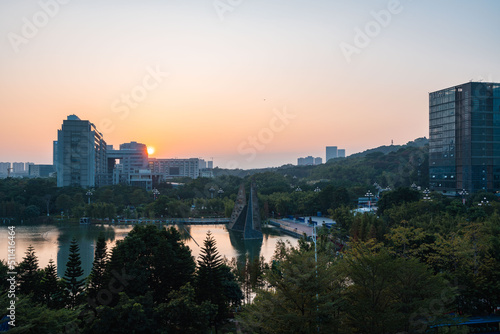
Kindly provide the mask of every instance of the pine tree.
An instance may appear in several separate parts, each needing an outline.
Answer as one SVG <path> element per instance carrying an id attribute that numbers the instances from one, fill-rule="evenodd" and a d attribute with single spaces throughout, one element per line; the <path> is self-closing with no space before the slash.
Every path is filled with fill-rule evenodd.
<path id="1" fill-rule="evenodd" d="M 204 242 L 204 246 L 202 247 L 198 262 L 197 280 L 198 284 L 197 285 L 199 289 L 198 294 L 201 300 L 208 300 L 213 301 L 214 297 L 217 293 L 216 289 L 218 288 L 217 284 L 221 278 L 221 274 L 220 269 L 222 265 L 222 259 L 216 247 L 216 241 L 212 236 L 210 231 L 208 231 L 207 236 Z"/>
<path id="2" fill-rule="evenodd" d="M 52 308 L 56 306 L 56 301 L 58 298 L 60 293 L 59 284 L 59 280 L 57 276 L 57 270 L 54 261 L 50 259 L 49 263 L 46 267 L 43 272 L 43 276 L 41 280 L 41 287 L 40 287 L 42 303 Z"/>
<path id="3" fill-rule="evenodd" d="M 35 254 L 34 247 L 30 244 L 22 261 L 19 265 L 19 288 L 20 292 L 27 295 L 31 293 L 37 294 L 41 275 L 38 265 L 38 260 Z"/>
<path id="4" fill-rule="evenodd" d="M 224 311 L 224 304 L 222 286 L 221 284 L 222 276 L 221 268 L 222 264 L 222 259 L 217 249 L 215 240 L 212 236 L 210 231 L 208 231 L 198 261 L 198 267 L 196 275 L 196 290 L 197 298 L 200 303 L 207 301 L 218 307 L 216 313 L 211 315 L 211 325 L 214 325 L 217 332 L 217 325 L 222 319 L 222 314 Z"/>
<path id="5" fill-rule="evenodd" d="M 69 295 L 69 305 L 72 309 L 76 306 L 81 298 L 83 292 L 85 279 L 83 278 L 79 279 L 84 273 L 81 267 L 81 263 L 79 251 L 79 247 L 77 243 L 76 238 L 73 238 L 70 245 L 69 252 L 69 257 L 68 261 L 66 265 L 66 269 L 64 279 L 65 283 L 65 287 Z"/>
<path id="6" fill-rule="evenodd" d="M 87 291 L 90 297 L 95 297 L 99 291 L 104 285 L 105 275 L 105 271 L 108 259 L 107 252 L 106 242 L 104 236 L 100 235 L 97 240 L 94 258 L 92 270 L 88 278 L 88 282 Z"/>
<path id="7" fill-rule="evenodd" d="M 228 316 L 230 305 L 239 303 L 243 297 L 241 290 L 236 281 L 235 277 L 228 266 L 224 264 L 220 255 L 216 247 L 216 242 L 209 231 L 202 247 L 198 262 L 198 267 L 196 275 L 196 290 L 198 301 L 203 302 L 207 301 L 216 306 L 217 306 L 217 313 L 212 315 L 211 320 L 217 332 L 217 325 L 223 322 Z"/>

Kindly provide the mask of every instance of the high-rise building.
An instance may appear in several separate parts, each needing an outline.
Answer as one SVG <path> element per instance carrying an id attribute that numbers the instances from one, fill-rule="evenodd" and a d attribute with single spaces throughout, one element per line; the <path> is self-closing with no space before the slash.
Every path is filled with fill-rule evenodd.
<path id="1" fill-rule="evenodd" d="M 311 156 L 307 156 L 309 157 L 301 157 L 297 159 L 297 164 L 300 166 L 309 165 L 313 165 L 314 163 L 314 158 Z"/>
<path id="2" fill-rule="evenodd" d="M 312 156 L 308 156 L 306 157 L 301 157 L 297 159 L 297 165 L 301 166 L 308 165 L 317 165 L 322 163 L 322 159 L 321 157 L 317 157 L 315 158 Z"/>
<path id="3" fill-rule="evenodd" d="M 26 162 L 25 165 L 24 171 L 25 173 L 29 173 L 30 167 L 31 166 L 35 164 L 31 162 Z"/>
<path id="4" fill-rule="evenodd" d="M 327 162 L 331 159 L 337 158 L 338 156 L 338 151 L 337 146 L 327 146 L 326 149 L 326 162 Z"/>
<path id="5" fill-rule="evenodd" d="M 22 162 L 13 162 L 12 164 L 13 172 L 16 173 L 24 173 L 25 169 L 25 164 Z"/>
<path id="6" fill-rule="evenodd" d="M 340 158 L 345 158 L 346 156 L 346 150 L 344 149 L 338 149 L 337 153 L 337 157 Z"/>
<path id="7" fill-rule="evenodd" d="M 7 174 L 8 176 L 11 167 L 11 163 L 9 162 L 0 162 L 0 175 L 6 176 Z"/>
<path id="8" fill-rule="evenodd" d="M 94 124 L 87 120 L 81 120 L 75 115 L 70 115 L 64 120 L 61 128 L 58 132 L 57 145 L 53 144 L 57 149 L 55 160 L 56 161 L 57 183 L 57 187 L 72 186 L 79 186 L 84 188 L 100 186 L 108 184 L 108 177 L 106 153 L 106 144 L 101 133 L 97 129 Z"/>
<path id="9" fill-rule="evenodd" d="M 460 193 L 464 189 L 470 193 L 482 190 L 491 191 L 500 191 L 500 83 L 470 82 L 464 84 L 429 93 L 429 166 L 430 188 L 443 193 L 453 195 Z"/>
<path id="10" fill-rule="evenodd" d="M 203 159 L 199 159 L 199 169 L 206 169 L 207 167 L 207 162 Z"/>

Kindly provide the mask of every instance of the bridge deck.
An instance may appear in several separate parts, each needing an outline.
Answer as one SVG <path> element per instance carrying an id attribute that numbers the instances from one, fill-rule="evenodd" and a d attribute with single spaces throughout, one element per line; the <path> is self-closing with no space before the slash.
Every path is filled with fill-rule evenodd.
<path id="1" fill-rule="evenodd" d="M 230 218 L 172 218 L 168 219 L 122 219 L 111 221 L 110 220 L 92 219 L 92 223 L 123 224 L 177 224 L 182 223 L 186 224 L 201 225 L 226 224 L 230 222 Z"/>

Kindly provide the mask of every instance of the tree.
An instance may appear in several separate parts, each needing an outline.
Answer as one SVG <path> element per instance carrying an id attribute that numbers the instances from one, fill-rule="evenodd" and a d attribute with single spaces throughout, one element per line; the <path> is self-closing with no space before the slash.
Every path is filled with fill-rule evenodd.
<path id="1" fill-rule="evenodd" d="M 166 328 L 168 333 L 208 333 L 209 328 L 210 315 L 216 312 L 216 306 L 207 301 L 200 304 L 197 303 L 194 289 L 189 282 L 178 290 L 172 291 L 169 297 L 170 301 L 166 304 L 162 304 L 157 308 L 157 313 L 160 317 L 159 322 L 162 328 Z"/>
<path id="2" fill-rule="evenodd" d="M 381 198 L 377 204 L 378 207 L 377 212 L 379 215 L 383 215 L 385 210 L 389 209 L 393 206 L 397 206 L 403 204 L 401 203 L 406 203 L 418 201 L 420 199 L 420 195 L 418 191 L 413 190 L 409 188 L 398 188 L 397 190 L 384 192 Z"/>
<path id="3" fill-rule="evenodd" d="M 354 218 L 354 216 L 350 208 L 346 206 L 342 206 L 338 208 L 331 212 L 332 217 L 336 222 L 336 224 L 340 230 L 341 236 L 341 237 L 345 237 L 350 231 L 353 224 Z"/>
<path id="4" fill-rule="evenodd" d="M 429 318 L 443 315 L 452 301 L 454 293 L 452 289 L 446 287 L 446 281 L 440 276 L 434 276 L 425 264 L 420 263 L 415 259 L 394 258 L 381 244 L 376 244 L 372 242 L 355 244 L 344 256 L 339 266 L 339 273 L 344 283 L 343 295 L 347 302 L 344 307 L 343 322 L 346 326 L 345 330 L 349 332 L 372 334 L 382 333 L 411 332 L 424 329 Z"/>
<path id="5" fill-rule="evenodd" d="M 99 290 L 103 288 L 105 283 L 105 271 L 107 263 L 107 251 L 106 242 L 104 237 L 101 233 L 97 240 L 95 251 L 93 264 L 91 272 L 88 278 L 87 294 L 91 297 L 96 297 Z"/>
<path id="6" fill-rule="evenodd" d="M 8 267 L 6 262 L 4 260 L 0 260 L 0 277 L 8 278 L 7 277 L 7 272 L 10 271 Z M 1 288 L 3 292 L 4 291 L 8 290 L 9 284 L 10 286 L 10 282 L 5 279 L 3 279 L 1 283 L 0 281 L 0 290 Z"/>
<path id="7" fill-rule="evenodd" d="M 41 273 L 38 266 L 38 260 L 35 254 L 34 247 L 30 244 L 22 261 L 19 265 L 19 288 L 20 292 L 27 295 L 31 293 L 37 293 L 39 288 L 39 284 L 41 277 Z"/>
<path id="8" fill-rule="evenodd" d="M 61 292 L 61 285 L 59 284 L 59 280 L 57 276 L 57 270 L 54 262 L 51 258 L 48 265 L 45 268 L 43 272 L 43 276 L 41 280 L 40 292 L 41 292 L 41 302 L 50 308 L 54 308 L 60 306 Z"/>
<path id="9" fill-rule="evenodd" d="M 211 318 L 211 323 L 215 328 L 227 318 L 229 314 L 229 307 L 233 305 L 238 305 L 243 297 L 241 290 L 237 284 L 234 276 L 231 272 L 229 267 L 223 264 L 222 259 L 216 247 L 216 242 L 209 231 L 205 240 L 198 261 L 198 266 L 196 274 L 196 288 L 197 298 L 199 302 L 203 302 L 207 301 L 217 306 L 217 313 Z"/>
<path id="10" fill-rule="evenodd" d="M 135 189 L 131 195 L 130 198 L 130 203 L 136 207 L 145 202 L 146 200 L 147 199 L 145 190 L 141 189 Z"/>
<path id="11" fill-rule="evenodd" d="M 21 296 L 16 302 L 15 326 L 8 330 L 8 334 L 27 333 L 47 334 L 58 333 L 78 333 L 76 326 L 77 322 L 78 311 L 64 308 L 54 309 L 49 308 L 45 305 L 33 302 L 28 296 Z M 9 302 L 7 294 L 0 294 L 0 307 L 5 310 Z"/>
<path id="12" fill-rule="evenodd" d="M 130 298 L 124 293 L 119 293 L 119 302 L 112 307 L 108 306 L 101 306 L 97 307 L 97 311 L 98 317 L 92 322 L 86 325 L 86 333 L 98 334 L 127 333 L 147 334 L 152 333 L 161 333 L 158 328 L 154 318 L 155 314 L 152 293 L 150 292 L 144 296 L 138 296 L 134 298 Z"/>
<path id="13" fill-rule="evenodd" d="M 237 263 L 234 257 L 230 263 L 230 266 L 235 274 L 238 280 L 243 291 L 245 303 L 251 303 L 253 295 L 256 291 L 264 286 L 263 276 L 264 274 L 264 269 L 267 268 L 264 257 L 256 257 L 252 260 L 246 253 L 245 258 L 245 262 L 241 264 Z"/>
<path id="14" fill-rule="evenodd" d="M 143 226 L 136 225 L 129 233 L 125 239 L 116 243 L 112 253 L 105 272 L 106 287 L 112 280 L 116 281 L 116 275 L 125 275 L 130 279 L 123 283 L 123 291 L 131 298 L 138 296 L 143 296 L 149 291 L 153 292 L 153 298 L 156 303 L 168 302 L 168 296 L 172 290 L 176 290 L 187 283 L 192 281 L 195 268 L 195 264 L 189 248 L 182 243 L 180 233 L 173 227 L 166 230 L 151 225 Z"/>
<path id="15" fill-rule="evenodd" d="M 26 219 L 31 219 L 36 218 L 40 216 L 40 210 L 38 206 L 33 205 L 29 205 L 24 211 L 24 215 Z"/>
<path id="16" fill-rule="evenodd" d="M 66 194 L 60 194 L 56 199 L 55 204 L 57 209 L 66 212 L 67 214 L 69 210 L 72 206 L 72 201 L 70 197 Z"/>
<path id="17" fill-rule="evenodd" d="M 85 278 L 79 278 L 82 277 L 84 273 L 83 269 L 81 267 L 81 262 L 80 258 L 79 249 L 76 238 L 73 237 L 70 245 L 69 252 L 69 258 L 66 267 L 65 276 L 63 277 L 65 284 L 66 291 L 68 292 L 69 298 L 69 306 L 74 309 L 79 303 L 83 294 Z"/>
<path id="18" fill-rule="evenodd" d="M 314 252 L 308 251 L 301 251 L 280 242 L 276 247 L 273 263 L 270 269 L 265 272 L 264 279 L 270 289 L 258 291 L 253 303 L 245 306 L 242 313 L 238 315 L 238 320 L 250 331 L 262 333 L 339 333 L 339 313 L 342 302 L 340 295 L 340 282 L 337 278 L 335 265 L 331 262 L 326 254 L 319 253 L 316 262 Z"/>

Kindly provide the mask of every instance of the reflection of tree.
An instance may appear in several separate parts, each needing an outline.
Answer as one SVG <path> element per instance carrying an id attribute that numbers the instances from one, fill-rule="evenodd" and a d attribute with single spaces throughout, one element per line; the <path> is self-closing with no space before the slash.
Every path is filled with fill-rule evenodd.
<path id="1" fill-rule="evenodd" d="M 191 239 L 191 225 L 181 224 L 176 224 L 175 227 L 178 231 L 179 232 L 181 241 L 187 241 Z"/>
<path id="2" fill-rule="evenodd" d="M 59 228 L 60 232 L 57 241 L 58 245 L 57 264 L 57 272 L 59 277 L 63 276 L 66 269 L 65 264 L 67 263 L 69 254 L 69 244 L 74 236 L 80 248 L 80 253 L 82 264 L 81 266 L 84 271 L 84 277 L 90 274 L 94 257 L 94 252 L 96 243 L 101 232 L 105 239 L 107 244 L 115 240 L 116 235 L 113 227 L 104 225 L 69 225 Z"/>

